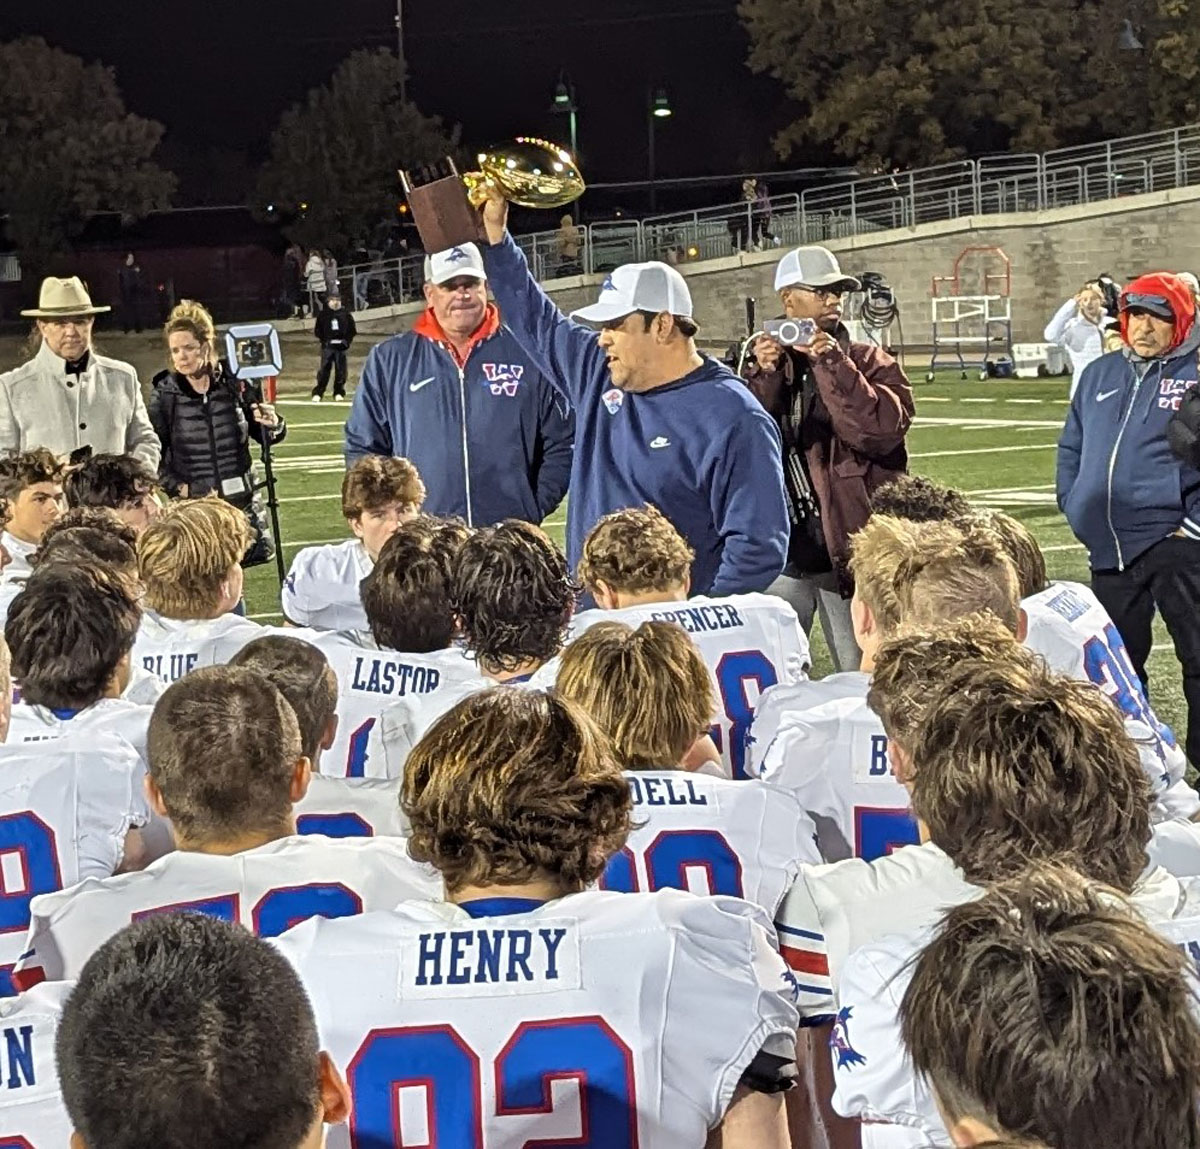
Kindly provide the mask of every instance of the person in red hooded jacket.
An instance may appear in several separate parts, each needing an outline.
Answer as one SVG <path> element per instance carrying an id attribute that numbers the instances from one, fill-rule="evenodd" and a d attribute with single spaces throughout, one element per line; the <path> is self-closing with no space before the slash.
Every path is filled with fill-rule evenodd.
<path id="1" fill-rule="evenodd" d="M 1119 643 L 1089 653 L 1089 671 L 1097 682 L 1116 685 L 1133 706 L 1138 691 L 1147 689 L 1146 664 L 1152 645 L 1152 622 L 1156 610 L 1161 612 L 1182 667 L 1188 714 L 1186 752 L 1193 765 L 1200 765 L 1200 468 L 1173 451 L 1169 432 L 1185 396 L 1197 386 L 1200 337 L 1195 298 L 1186 283 L 1172 273 L 1156 272 L 1136 278 L 1120 294 L 1120 329 L 1124 347 L 1096 358 L 1081 375 L 1058 447 L 1057 501 L 1075 534 L 1088 550 L 1093 590 L 1114 621 L 1137 678 L 1130 674 Z"/>

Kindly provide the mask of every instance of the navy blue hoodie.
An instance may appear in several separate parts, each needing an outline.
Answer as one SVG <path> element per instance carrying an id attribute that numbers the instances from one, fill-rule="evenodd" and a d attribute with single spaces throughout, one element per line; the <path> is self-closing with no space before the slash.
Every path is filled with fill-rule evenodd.
<path id="1" fill-rule="evenodd" d="M 1179 531 L 1200 540 L 1200 472 L 1182 463 L 1169 448 L 1165 429 L 1186 390 L 1196 385 L 1200 324 L 1196 324 L 1182 344 L 1161 358 L 1144 361 L 1127 348 L 1105 354 L 1088 365 L 1081 376 L 1058 447 L 1057 501 L 1077 538 L 1088 548 L 1092 570 L 1124 569 L 1155 544 Z"/>
<path id="2" fill-rule="evenodd" d="M 639 394 L 615 388 L 595 331 L 565 318 L 532 278 L 521 250 L 507 235 L 501 244 L 483 248 L 490 286 L 513 334 L 549 380 L 567 396 L 576 412 L 576 439 L 567 526 L 568 560 L 576 567 L 588 532 L 605 513 L 651 504 L 661 511 L 694 548 L 691 593 L 719 595 L 765 590 L 784 567 L 789 535 L 789 518 L 783 486 L 780 437 L 774 421 L 733 372 L 710 358 L 682 379 Z"/>
<path id="3" fill-rule="evenodd" d="M 431 514 L 460 516 L 473 526 L 491 525 L 509 516 L 538 524 L 558 506 L 566 492 L 572 456 L 572 422 L 559 395 L 538 372 L 491 307 L 461 366 L 429 310 L 421 316 L 411 332 L 397 335 L 375 346 L 368 355 L 345 430 L 345 457 L 348 466 L 365 454 L 404 456 L 415 465 L 428 491 L 423 510 Z"/>

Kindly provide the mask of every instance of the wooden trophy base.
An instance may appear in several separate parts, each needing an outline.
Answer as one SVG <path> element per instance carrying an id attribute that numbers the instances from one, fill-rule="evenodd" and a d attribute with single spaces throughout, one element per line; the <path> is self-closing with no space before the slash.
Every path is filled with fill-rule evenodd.
<path id="1" fill-rule="evenodd" d="M 477 213 L 469 201 L 466 187 L 461 177 L 456 174 L 414 186 L 404 179 L 408 202 L 424 249 L 429 253 L 441 252 L 467 242 L 479 242 L 483 237 L 481 224 Z"/>

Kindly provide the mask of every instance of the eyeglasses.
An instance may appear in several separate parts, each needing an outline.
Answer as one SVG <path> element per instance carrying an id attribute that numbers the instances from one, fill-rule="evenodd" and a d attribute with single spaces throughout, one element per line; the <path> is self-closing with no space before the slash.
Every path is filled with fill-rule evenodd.
<path id="1" fill-rule="evenodd" d="M 845 289 L 838 287 L 811 287 L 804 285 L 791 285 L 781 290 L 780 298 L 784 300 L 791 291 L 802 291 L 822 299 L 831 300 L 840 299 L 845 293 Z"/>

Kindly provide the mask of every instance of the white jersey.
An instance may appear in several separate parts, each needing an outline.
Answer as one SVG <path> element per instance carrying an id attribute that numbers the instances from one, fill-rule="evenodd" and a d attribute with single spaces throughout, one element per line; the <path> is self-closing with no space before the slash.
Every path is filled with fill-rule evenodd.
<path id="1" fill-rule="evenodd" d="M 225 664 L 247 644 L 263 634 L 263 628 L 249 619 L 233 614 L 225 614 L 212 619 L 179 620 L 165 618 L 148 609 L 144 614 L 132 655 L 134 664 L 157 676 L 162 682 L 170 684 L 196 669 Z"/>
<path id="2" fill-rule="evenodd" d="M 831 1039 L 835 1082 L 833 1108 L 844 1116 L 887 1122 L 916 1129 L 924 1139 L 915 1143 L 952 1146 L 927 1085 L 917 1077 L 905 1056 L 898 1019 L 899 1006 L 913 975 L 914 958 L 935 935 L 939 922 L 935 919 L 915 923 L 905 932 L 892 934 L 857 950 L 846 961 L 839 990 L 840 1007 Z M 1188 951 L 1200 946 L 1200 881 L 1176 879 L 1158 867 L 1142 877 L 1129 899 L 1146 921 Z M 983 894 L 982 888 L 972 887 L 971 898 Z"/>
<path id="3" fill-rule="evenodd" d="M 1076 582 L 1056 582 L 1040 593 L 1021 601 L 1027 622 L 1026 646 L 1040 655 L 1052 670 L 1077 680 L 1093 683 L 1111 699 L 1124 716 L 1127 729 L 1138 747 L 1142 765 L 1151 782 L 1155 798 L 1155 820 L 1172 817 L 1189 818 L 1200 812 L 1200 796 L 1183 780 L 1188 762 L 1170 727 L 1161 722 L 1147 700 L 1118 629 L 1091 589 Z"/>
<path id="4" fill-rule="evenodd" d="M 1147 846 L 1147 853 L 1153 865 L 1161 866 L 1176 877 L 1200 877 L 1200 824 L 1187 820 L 1175 818 L 1153 824 L 1151 839 Z"/>
<path id="5" fill-rule="evenodd" d="M 281 604 L 284 615 L 296 625 L 321 630 L 344 631 L 369 630 L 369 624 L 360 599 L 360 584 L 370 573 L 374 565 L 361 541 L 354 537 L 341 543 L 304 548 L 297 553 L 281 590 Z"/>
<path id="6" fill-rule="evenodd" d="M 167 855 L 140 872 L 84 882 L 61 892 L 34 899 L 28 939 L 16 975 L 22 985 L 44 980 L 76 979 L 90 955 L 124 926 L 147 915 L 173 910 L 201 912 L 246 926 L 262 937 L 273 937 L 310 916 L 343 916 L 392 907 L 401 900 L 442 897 L 441 877 L 411 859 L 403 840 L 383 838 L 335 840 L 313 835 L 288 837 L 231 856 L 179 851 Z"/>
<path id="7" fill-rule="evenodd" d="M 698 597 L 684 601 L 641 604 L 611 611 L 589 610 L 576 615 L 572 621 L 568 642 L 599 622 L 620 621 L 634 628 L 647 621 L 673 621 L 689 633 L 710 671 L 721 716 L 712 732 L 730 777 L 746 778 L 746 737 L 761 693 L 777 683 L 790 684 L 806 680 L 811 661 L 809 645 L 793 607 L 778 596 L 753 593 L 718 598 Z"/>
<path id="8" fill-rule="evenodd" d="M 818 866 L 803 866 L 775 916 L 781 953 L 796 974 L 800 989 L 799 1007 L 806 1024 L 818 1024 L 836 1015 L 840 974 L 850 953 L 878 938 L 912 929 L 914 925 L 935 919 L 944 910 L 969 899 L 977 891 L 943 851 L 931 843 L 906 847 L 872 862 L 855 858 Z"/>
<path id="9" fill-rule="evenodd" d="M 5 567 L 0 577 L 5 582 L 22 581 L 28 578 L 33 569 L 29 558 L 38 548 L 39 544 L 26 542 L 15 537 L 6 530 L 0 533 L 0 542 L 10 557 L 10 561 Z"/>
<path id="10" fill-rule="evenodd" d="M 861 672 L 844 672 L 813 682 L 773 687 L 764 694 L 750 731 L 748 772 L 795 794 L 816 825 L 821 856 L 830 862 L 853 856 L 871 860 L 919 840 L 917 825 L 910 812 L 910 796 L 893 775 L 887 752 L 887 739 L 879 719 L 866 704 L 870 676 Z"/>
<path id="11" fill-rule="evenodd" d="M 138 704 L 122 698 L 100 700 L 79 711 L 57 710 L 21 702 L 13 706 L 7 743 L 13 745 L 18 743 L 47 741 L 69 735 L 82 737 L 101 734 L 117 735 L 133 746 L 145 762 L 148 726 L 153 710 L 151 706 Z"/>
<path id="12" fill-rule="evenodd" d="M 9 568 L 6 569 L 0 579 L 0 630 L 6 625 L 8 610 L 18 594 L 24 590 L 30 572 L 22 573 L 9 577 Z"/>
<path id="13" fill-rule="evenodd" d="M 64 738 L 45 743 L 0 745 L 0 995 L 11 993 L 11 969 L 23 950 L 23 939 L 31 920 L 31 901 L 37 896 L 54 893 L 88 878 L 103 878 L 113 874 L 123 860 L 127 831 L 146 822 L 149 814 L 142 789 L 143 762 L 129 744 L 117 737 L 94 735 Z"/>
<path id="14" fill-rule="evenodd" d="M 134 664 L 131 668 L 130 680 L 121 696 L 124 700 L 142 705 L 153 706 L 168 687 L 157 676 Z"/>
<path id="15" fill-rule="evenodd" d="M 69 1144 L 73 1127 L 62 1100 L 56 1066 L 55 1045 L 63 1008 L 73 986 L 67 982 L 38 986 L 17 997 L 0 1000 L 0 1078 L 4 1087 L 0 1093 L 0 1145 L 5 1149 L 61 1149 Z"/>
<path id="16" fill-rule="evenodd" d="M 350 1125 L 328 1129 L 330 1148 L 358 1145 L 471 1145 L 486 1149 L 535 1144 L 588 1144 L 610 1148 L 670 1149 L 704 1145 L 709 1131 L 720 1121 L 742 1076 L 761 1050 L 793 1060 L 796 1021 L 787 972 L 774 950 L 765 918 L 746 902 L 669 892 L 622 895 L 591 890 L 546 903 L 489 898 L 464 908 L 447 903 L 401 904 L 394 912 L 364 915 L 350 922 L 305 922 L 275 943 L 300 971 L 317 1015 L 322 1048 L 348 1070 L 354 1110 Z"/>
<path id="17" fill-rule="evenodd" d="M 357 777 L 398 777 L 384 757 L 384 734 L 380 718 L 388 708 L 400 702 L 422 714 L 436 711 L 430 723 L 444 710 L 438 708 L 462 683 L 473 683 L 477 689 L 486 686 L 475 665 L 458 647 L 422 654 L 410 654 L 379 648 L 368 635 L 345 633 L 314 634 L 310 640 L 324 652 L 339 681 L 338 715 L 339 723 L 335 744 L 322 756 L 322 770 L 334 776 Z"/>
<path id="18" fill-rule="evenodd" d="M 605 889 L 632 892 L 674 888 L 704 895 L 723 895 L 747 899 L 772 917 L 803 863 L 819 863 L 812 823 L 792 794 L 756 780 L 739 782 L 677 770 L 626 772 L 633 798 L 635 827 L 624 848 L 612 857 L 599 884 Z"/>
<path id="19" fill-rule="evenodd" d="M 294 805 L 298 832 L 302 834 L 318 834 L 333 838 L 386 836 L 406 837 L 410 827 L 399 806 L 401 779 L 341 778 L 314 773 L 304 798 Z"/>

